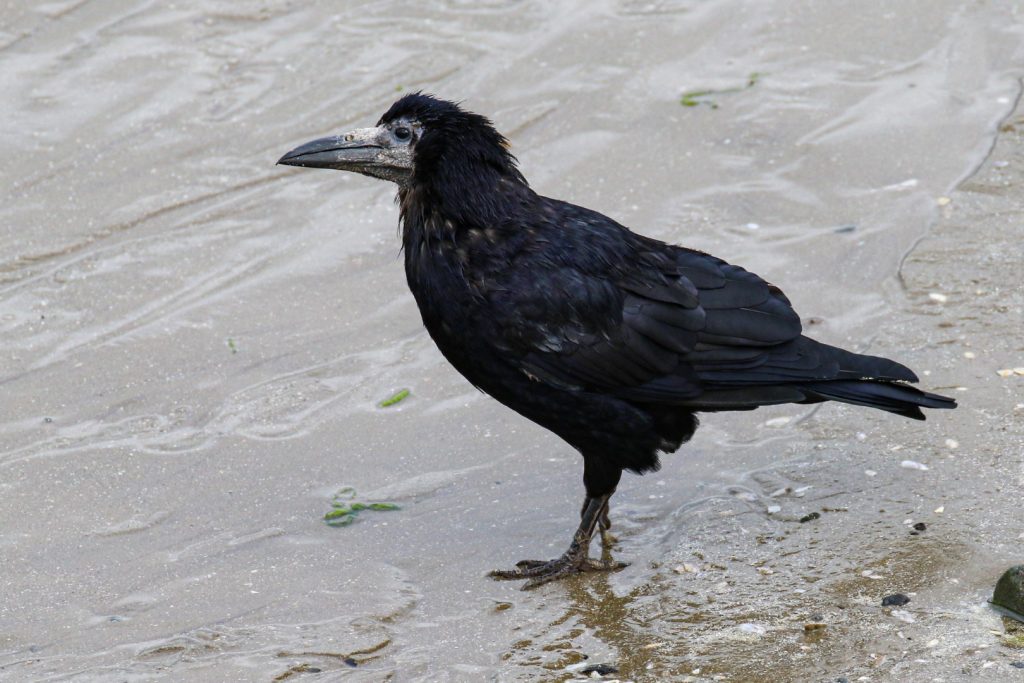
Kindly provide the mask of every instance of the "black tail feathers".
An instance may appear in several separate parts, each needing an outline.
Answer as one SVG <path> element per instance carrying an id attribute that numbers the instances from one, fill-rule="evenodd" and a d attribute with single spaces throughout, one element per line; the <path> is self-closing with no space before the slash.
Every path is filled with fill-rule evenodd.
<path id="1" fill-rule="evenodd" d="M 880 409 L 914 419 L 924 420 L 925 416 L 920 408 L 945 409 L 952 409 L 957 407 L 956 401 L 951 398 L 922 391 L 905 384 L 878 380 L 836 380 L 803 384 L 801 388 L 811 400 L 833 400 Z"/>

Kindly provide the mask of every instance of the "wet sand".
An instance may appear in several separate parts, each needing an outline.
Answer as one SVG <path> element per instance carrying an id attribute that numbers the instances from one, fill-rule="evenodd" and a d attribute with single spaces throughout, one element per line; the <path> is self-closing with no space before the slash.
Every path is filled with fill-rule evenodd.
<path id="1" fill-rule="evenodd" d="M 673 2 L 303 3 L 259 2 L 13 3 L 0 12 L 0 183 L 0 626 L 0 681 L 574 680 L 580 663 L 614 663 L 610 681 L 1024 680 L 1024 652 L 999 645 L 1003 622 L 984 604 L 1001 569 L 1023 560 L 1024 377 L 996 371 L 1023 366 L 1020 212 L 1024 174 L 1024 112 L 1015 111 L 1024 67 L 1019 9 L 1008 3 Z M 618 557 L 633 564 L 613 577 L 587 576 L 526 593 L 484 575 L 526 557 L 557 555 L 568 541 L 582 493 L 580 458 L 560 441 L 478 393 L 445 364 L 422 329 L 401 269 L 392 188 L 361 177 L 274 167 L 279 154 L 312 137 L 372 123 L 399 93 L 420 88 L 466 102 L 506 132 L 534 189 L 606 212 L 641 233 L 709 251 L 765 276 L 786 290 L 815 338 L 899 359 L 919 371 L 925 388 L 957 396 L 962 408 L 918 423 L 850 406 L 786 407 L 707 418 L 695 439 L 650 476 L 625 478 L 613 502 Z M 359 500 L 396 503 L 398 511 L 365 511 L 348 527 L 324 524 L 334 494 L 349 485 Z M 881 608 L 881 597 L 898 591 L 912 598 L 902 609 Z M 377 404 L 404 387 L 411 396 L 388 409 Z"/>

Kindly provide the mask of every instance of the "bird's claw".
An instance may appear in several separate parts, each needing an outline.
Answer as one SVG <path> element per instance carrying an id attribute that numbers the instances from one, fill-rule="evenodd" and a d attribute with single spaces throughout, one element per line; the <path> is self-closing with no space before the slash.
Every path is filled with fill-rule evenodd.
<path id="1" fill-rule="evenodd" d="M 554 580 L 585 572 L 610 571 L 617 571 L 627 567 L 628 563 L 605 559 L 597 560 L 584 555 L 576 557 L 566 554 L 554 560 L 547 561 L 535 560 L 525 560 L 518 562 L 514 570 L 493 570 L 489 575 L 494 578 L 501 580 L 529 579 L 523 587 L 523 590 L 528 590 L 544 584 Z"/>

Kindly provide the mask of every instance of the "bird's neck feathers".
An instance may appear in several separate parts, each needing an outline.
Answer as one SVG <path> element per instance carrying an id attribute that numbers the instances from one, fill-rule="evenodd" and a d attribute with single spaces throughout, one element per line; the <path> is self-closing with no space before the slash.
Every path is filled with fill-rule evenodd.
<path id="1" fill-rule="evenodd" d="M 451 240 L 458 238 L 458 233 L 480 229 L 497 229 L 516 207 L 535 195 L 518 169 L 515 159 L 508 150 L 508 142 L 490 126 L 469 126 L 459 129 L 439 132 L 433 137 L 426 135 L 416 147 L 414 170 L 409 182 L 399 188 L 398 200 L 400 207 L 404 239 Z"/>

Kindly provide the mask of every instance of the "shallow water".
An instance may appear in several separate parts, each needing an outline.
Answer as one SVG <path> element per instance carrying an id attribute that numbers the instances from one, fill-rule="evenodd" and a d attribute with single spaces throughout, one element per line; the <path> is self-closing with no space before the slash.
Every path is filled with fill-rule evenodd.
<path id="1" fill-rule="evenodd" d="M 917 263 L 914 245 L 947 217 L 937 202 L 982 165 L 1016 102 L 1023 72 L 1019 8 L 1015 3 L 731 1 L 562 3 L 132 2 L 7 3 L 0 12 L 0 188 L 0 553 L 0 680 L 568 680 L 582 661 L 615 663 L 632 681 L 673 679 L 796 680 L 870 672 L 881 679 L 921 655 L 894 634 L 960 629 L 931 651 L 936 675 L 982 665 L 988 645 L 963 643 L 999 623 L 982 605 L 988 576 L 1018 553 L 1019 513 L 1020 420 L 999 412 L 1016 394 L 964 372 L 958 317 L 936 309 L 928 292 L 977 288 L 974 260 L 994 238 Z M 582 493 L 579 458 L 560 441 L 479 394 L 447 366 L 423 331 L 401 270 L 392 187 L 360 177 L 274 167 L 281 153 L 311 138 L 374 122 L 400 92 L 423 88 L 493 117 L 537 191 L 595 208 L 646 234 L 714 252 L 783 286 L 817 338 L 895 356 L 922 371 L 928 389 L 975 389 L 961 410 L 920 424 L 846 407 L 782 407 L 750 414 L 709 416 L 696 438 L 654 475 L 626 478 L 613 502 L 618 557 L 633 564 L 612 577 L 586 577 L 526 593 L 483 576 L 526 556 L 556 556 L 567 544 Z M 989 316 L 973 343 L 1010 365 L 1024 365 L 1007 336 L 1022 318 L 1019 306 Z M 365 512 L 349 527 L 324 525 L 333 494 L 347 484 L 363 499 L 398 503 L 400 512 Z M 913 624 L 870 609 L 884 589 L 927 593 Z M 904 524 L 941 504 L 951 511 L 926 536 L 909 538 Z M 376 405 L 402 387 L 412 396 L 387 410 Z M 823 637 L 801 631 L 815 616 L 830 623 Z M 721 91 L 682 107 L 684 92 Z M 1002 660 L 976 675 L 1010 676 Z M 995 178 L 983 194 L 1017 193 Z M 899 467 L 902 460 L 928 462 L 928 472 Z M 822 520 L 800 524 L 800 517 L 825 508 Z"/>

